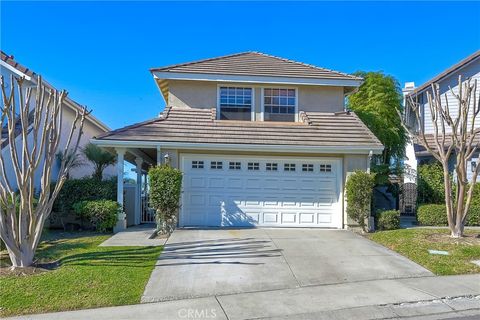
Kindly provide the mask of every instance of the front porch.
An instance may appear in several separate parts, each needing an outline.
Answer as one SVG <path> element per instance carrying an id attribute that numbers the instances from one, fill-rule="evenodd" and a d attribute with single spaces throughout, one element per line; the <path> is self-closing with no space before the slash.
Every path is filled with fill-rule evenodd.
<path id="1" fill-rule="evenodd" d="M 165 153 L 163 157 L 160 147 L 146 148 L 111 147 L 106 149 L 111 152 L 116 154 L 117 160 L 116 164 L 117 182 L 117 201 L 121 206 L 122 210 L 119 212 L 117 224 L 114 228 L 114 233 L 120 232 L 132 227 L 133 230 L 145 228 L 145 224 L 151 224 L 155 223 L 155 212 L 149 205 L 148 188 L 148 171 L 150 167 L 159 164 L 169 162 L 169 154 Z M 134 174 L 133 178 L 131 172 Z"/>

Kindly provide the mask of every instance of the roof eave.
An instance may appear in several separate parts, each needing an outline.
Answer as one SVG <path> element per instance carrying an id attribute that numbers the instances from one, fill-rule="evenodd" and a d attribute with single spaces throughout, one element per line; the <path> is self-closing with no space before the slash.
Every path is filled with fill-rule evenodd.
<path id="1" fill-rule="evenodd" d="M 285 84 L 294 85 L 309 85 L 332 86 L 355 87 L 359 87 L 363 80 L 359 79 L 338 79 L 328 78 L 298 77 L 285 77 L 269 76 L 247 75 L 234 75 L 222 74 L 200 73 L 168 72 L 170 71 L 151 71 L 155 79 L 164 80 L 191 80 L 202 81 L 225 82 L 259 83 Z"/>
<path id="2" fill-rule="evenodd" d="M 151 141 L 123 140 L 95 139 L 91 139 L 92 143 L 102 147 L 125 148 L 131 147 L 142 148 L 154 148 L 158 146 L 169 148 L 195 150 L 237 151 L 265 151 L 289 153 L 327 153 L 350 154 L 369 154 L 371 150 L 373 154 L 381 154 L 384 148 L 376 144 L 361 146 L 356 145 L 348 146 L 338 146 L 284 145 L 246 144 L 229 144 L 207 143 L 173 142 Z"/>

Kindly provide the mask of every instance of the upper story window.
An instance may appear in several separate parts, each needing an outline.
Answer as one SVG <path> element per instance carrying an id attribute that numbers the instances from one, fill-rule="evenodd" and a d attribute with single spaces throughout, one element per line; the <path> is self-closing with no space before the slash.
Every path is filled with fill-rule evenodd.
<path id="1" fill-rule="evenodd" d="M 296 100 L 297 98 L 295 89 L 278 88 L 265 88 L 263 93 L 264 99 L 263 103 L 264 109 L 264 121 L 295 121 L 296 105 Z"/>
<path id="2" fill-rule="evenodd" d="M 224 120 L 246 120 L 250 121 L 252 113 L 252 88 L 236 87 L 220 87 L 219 100 L 219 119 Z"/>

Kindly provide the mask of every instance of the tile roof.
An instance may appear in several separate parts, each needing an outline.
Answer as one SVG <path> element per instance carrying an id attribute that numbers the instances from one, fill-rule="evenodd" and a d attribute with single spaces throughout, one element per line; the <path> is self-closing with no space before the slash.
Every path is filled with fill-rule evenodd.
<path id="1" fill-rule="evenodd" d="M 351 75 L 299 62 L 257 52 L 244 52 L 240 53 L 191 62 L 151 69 L 152 72 L 166 72 L 185 73 L 208 74 L 242 75 L 255 76 L 290 77 L 295 78 L 330 79 L 345 80 L 362 80 L 361 78 Z"/>
<path id="2" fill-rule="evenodd" d="M 15 61 L 13 56 L 10 56 L 8 55 L 4 52 L 0 50 L 0 56 L 1 60 L 5 62 L 14 68 L 18 70 L 26 75 L 31 76 L 36 76 L 36 73 L 34 72 L 30 69 L 22 65 L 16 61 Z"/>
<path id="3" fill-rule="evenodd" d="M 420 144 L 418 139 L 414 140 L 414 150 L 416 155 L 419 156 L 430 156 L 430 154 L 422 144 Z M 433 134 L 425 134 L 425 137 L 429 146 L 434 150 L 436 150 L 437 149 L 434 136 Z M 445 138 L 445 150 L 449 147 L 452 140 L 451 135 L 450 137 L 447 132 L 447 134 Z M 474 138 L 474 143 L 475 143 L 479 144 L 479 148 L 480 148 L 480 136 L 478 136 Z M 440 143 L 441 145 L 441 135 L 439 135 Z"/>
<path id="4" fill-rule="evenodd" d="M 290 145 L 313 146 L 357 146 L 382 147 L 381 143 L 368 129 L 354 113 L 333 113 L 311 112 L 303 113 L 301 117 L 303 122 L 290 123 L 284 122 L 262 122 L 215 120 L 215 109 L 198 109 L 168 108 L 162 113 L 161 117 L 105 133 L 96 138 L 100 140 L 167 142 L 192 143 L 206 143 L 254 145 Z"/>

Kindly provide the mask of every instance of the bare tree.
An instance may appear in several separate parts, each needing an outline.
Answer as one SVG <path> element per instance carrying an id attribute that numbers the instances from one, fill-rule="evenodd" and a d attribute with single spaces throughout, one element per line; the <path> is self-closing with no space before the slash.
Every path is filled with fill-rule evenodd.
<path id="1" fill-rule="evenodd" d="M 427 99 L 433 125 L 433 136 L 429 141 L 425 130 L 419 103 L 411 97 L 407 100 L 415 122 L 414 128 L 407 120 L 411 117 L 407 113 L 401 123 L 413 139 L 425 148 L 434 158 L 440 162 L 443 168 L 445 189 L 445 200 L 448 222 L 452 237 L 462 237 L 468 211 L 469 211 L 476 182 L 480 169 L 478 164 L 473 173 L 472 183 L 469 184 L 467 175 L 468 171 L 468 163 L 480 150 L 480 129 L 476 120 L 480 111 L 480 102 L 477 98 L 477 80 L 472 84 L 470 79 L 465 81 L 459 75 L 458 84 L 458 94 L 449 87 L 449 91 L 456 101 L 458 114 L 454 116 L 449 104 L 447 93 L 441 95 L 439 84 L 432 84 L 431 91 L 427 91 Z M 455 156 L 455 163 L 456 189 L 449 171 L 449 160 Z"/>
<path id="2" fill-rule="evenodd" d="M 67 95 L 66 91 L 59 92 L 44 85 L 42 79 L 38 76 L 36 87 L 26 87 L 25 79 L 10 77 L 11 88 L 8 93 L 3 77 L 0 78 L 0 82 L 3 105 L 1 109 L 0 123 L 8 128 L 7 138 L 11 165 L 7 165 L 0 149 L 0 237 L 4 241 L 12 263 L 12 268 L 27 267 L 33 264 L 34 255 L 40 240 L 44 224 L 51 211 L 54 202 L 67 177 L 68 172 L 74 161 L 74 157 L 65 157 L 61 160 L 60 167 L 55 186 L 50 188 L 52 169 L 56 163 L 56 154 L 59 147 L 62 130 L 63 103 Z M 76 111 L 75 117 L 71 127 L 63 153 L 76 152 L 81 138 L 84 121 L 89 112 L 83 107 Z M 6 173 L 13 171 L 18 191 L 13 188 Z M 40 188 L 35 195 L 35 176 L 40 173 Z"/>

